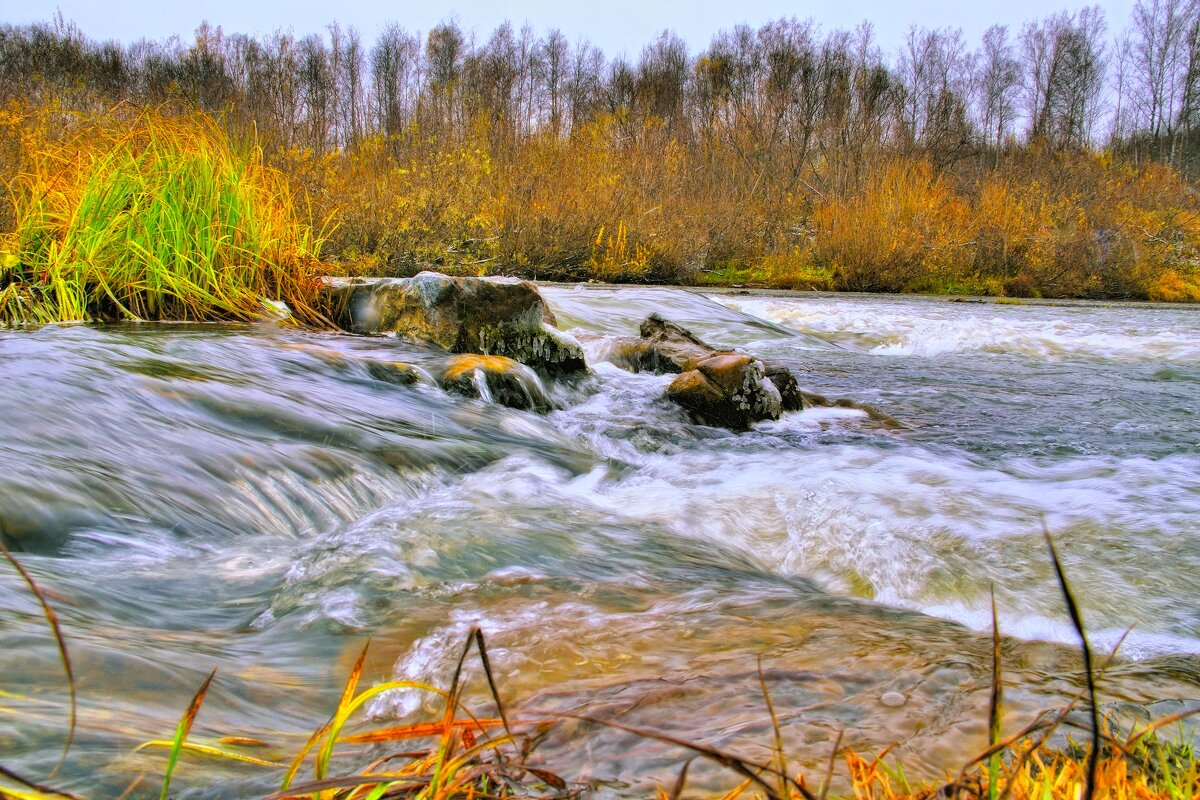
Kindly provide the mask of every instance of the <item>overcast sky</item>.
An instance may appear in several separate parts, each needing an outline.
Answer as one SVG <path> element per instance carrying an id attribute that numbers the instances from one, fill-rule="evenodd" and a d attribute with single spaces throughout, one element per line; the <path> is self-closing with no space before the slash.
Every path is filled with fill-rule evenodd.
<path id="1" fill-rule="evenodd" d="M 455 18 L 461 26 L 484 37 L 506 18 L 518 26 L 527 21 L 537 30 L 558 26 L 572 41 L 584 36 L 609 54 L 635 55 L 662 30 L 669 28 L 680 34 L 695 51 L 705 46 L 715 32 L 744 22 L 755 27 L 778 17 L 814 18 L 825 28 L 849 28 L 870 19 L 884 49 L 895 50 L 910 25 L 961 28 L 972 47 L 990 24 L 1001 23 L 1017 29 L 1024 21 L 1046 15 L 1047 11 L 1074 10 L 1090 3 L 1023 0 L 979 4 L 970 0 L 927 0 L 921 3 L 884 0 L 785 2 L 778 0 L 736 0 L 669 3 L 658 0 L 594 0 L 590 3 L 547 0 L 452 0 L 448 2 L 380 1 L 334 3 L 326 0 L 64 0 L 55 3 L 25 0 L 0 0 L 0 21 L 18 24 L 50 20 L 57 8 L 92 38 L 129 42 L 144 38 L 165 39 L 175 34 L 187 42 L 203 20 L 228 32 L 263 34 L 282 29 L 301 35 L 321 31 L 332 21 L 357 27 L 369 43 L 389 21 L 421 33 L 443 20 Z M 1106 0 L 1102 3 L 1111 31 L 1125 28 L 1134 0 Z"/>

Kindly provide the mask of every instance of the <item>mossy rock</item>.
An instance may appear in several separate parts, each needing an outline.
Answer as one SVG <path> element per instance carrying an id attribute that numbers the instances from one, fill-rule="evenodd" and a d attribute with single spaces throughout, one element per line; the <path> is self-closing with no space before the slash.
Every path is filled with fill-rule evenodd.
<path id="1" fill-rule="evenodd" d="M 543 385 L 532 369 L 512 359 L 503 356 L 459 355 L 448 360 L 443 366 L 439 382 L 446 391 L 469 397 L 478 398 L 512 408 L 544 413 L 550 410 L 551 403 Z"/>
<path id="2" fill-rule="evenodd" d="M 574 339 L 556 329 L 554 316 L 532 283 L 514 279 L 496 278 L 454 277 L 432 272 L 424 272 L 407 279 L 336 279 L 326 282 L 325 298 L 331 320 L 348 331 L 364 334 L 392 333 L 411 340 L 434 344 L 451 352 L 506 356 L 552 376 L 586 371 L 583 349 Z"/>

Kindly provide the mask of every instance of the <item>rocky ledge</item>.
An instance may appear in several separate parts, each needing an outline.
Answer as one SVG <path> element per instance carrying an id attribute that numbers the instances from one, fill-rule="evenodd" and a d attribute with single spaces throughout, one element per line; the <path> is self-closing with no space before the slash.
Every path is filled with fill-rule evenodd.
<path id="1" fill-rule="evenodd" d="M 328 279 L 324 291 L 326 309 L 332 321 L 347 331 L 362 334 L 393 334 L 416 341 L 434 344 L 452 353 L 505 356 L 551 376 L 587 371 L 583 350 L 573 338 L 557 329 L 554 316 L 531 282 L 503 278 L 453 277 L 433 272 L 423 272 L 412 278 L 365 279 L 361 278 Z"/>

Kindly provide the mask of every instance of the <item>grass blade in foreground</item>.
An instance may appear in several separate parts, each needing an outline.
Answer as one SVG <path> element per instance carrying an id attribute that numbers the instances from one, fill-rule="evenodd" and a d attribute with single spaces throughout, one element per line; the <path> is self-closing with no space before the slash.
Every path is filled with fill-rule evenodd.
<path id="1" fill-rule="evenodd" d="M 189 733 L 216 672 L 215 668 L 205 680 L 193 698 L 188 708 L 178 724 L 169 755 L 161 793 L 160 800 L 167 800 L 171 779 L 186 738 Z"/>
<path id="2" fill-rule="evenodd" d="M 1087 783 L 1083 795 L 1083 800 L 1092 800 L 1095 794 L 1100 751 L 1100 729 L 1096 695 L 1095 677 L 1093 672 L 1091 647 L 1087 638 L 1081 613 L 1068 583 L 1052 538 L 1048 529 L 1044 529 L 1045 537 L 1058 582 L 1061 589 L 1074 627 L 1079 637 L 1088 696 L 1091 728 L 1091 748 L 1088 757 Z"/>
<path id="3" fill-rule="evenodd" d="M 55 766 L 49 774 L 52 779 L 64 763 L 72 744 L 77 724 L 77 700 L 76 683 L 71 661 L 57 616 L 29 572 L 24 567 L 0 540 L 0 553 L 15 568 L 40 604 L 45 617 L 51 627 L 54 636 L 68 684 L 69 696 L 69 724 L 63 750 Z"/>
<path id="4" fill-rule="evenodd" d="M 994 586 L 991 591 L 992 633 L 992 681 L 989 708 L 989 747 L 995 747 L 1002 737 L 1002 704 L 1003 700 L 1001 666 L 1001 642 Z M 988 773 L 988 800 L 996 800 L 999 790 L 999 781 L 1001 754 L 997 751 L 989 758 Z"/>

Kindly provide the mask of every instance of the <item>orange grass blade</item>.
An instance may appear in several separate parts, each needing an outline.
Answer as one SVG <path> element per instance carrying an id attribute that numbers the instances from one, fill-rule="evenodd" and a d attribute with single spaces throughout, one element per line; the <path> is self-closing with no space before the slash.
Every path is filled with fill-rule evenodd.
<path id="1" fill-rule="evenodd" d="M 347 681 L 335 712 L 326 723 L 315 731 L 309 738 L 290 764 L 284 776 L 281 786 L 281 790 L 287 790 L 307 755 L 326 733 L 333 724 L 341 710 L 353 697 L 360 679 L 370 643 L 368 639 L 359 655 Z"/>
<path id="2" fill-rule="evenodd" d="M 298 785 L 288 790 L 282 790 L 266 796 L 263 800 L 288 800 L 304 797 L 313 793 L 332 789 L 351 788 L 366 786 L 373 786 L 394 780 L 391 776 L 383 775 L 359 775 L 326 779 Z M 426 786 L 429 781 L 419 778 L 406 778 L 407 783 L 414 789 Z"/>
<path id="3" fill-rule="evenodd" d="M 267 742 L 252 737 L 234 736 L 228 736 L 218 739 L 218 743 L 222 744 L 249 747 L 264 747 L 269 746 Z"/>
<path id="4" fill-rule="evenodd" d="M 358 744 L 373 743 L 428 737 L 443 734 L 444 722 L 420 723 L 383 729 L 338 738 L 338 742 Z M 452 726 L 469 730 L 476 727 L 481 734 L 488 728 L 500 727 L 504 723 L 499 719 L 482 719 L 478 720 L 452 720 Z"/>
<path id="5" fill-rule="evenodd" d="M 444 696 L 444 692 L 431 685 L 415 681 L 390 681 L 370 688 L 357 695 L 349 704 L 342 708 L 327 727 L 328 737 L 317 758 L 316 773 L 318 780 L 323 779 L 328 769 L 328 764 L 340 732 L 352 714 L 366 702 L 382 693 L 399 689 L 416 689 Z"/>

